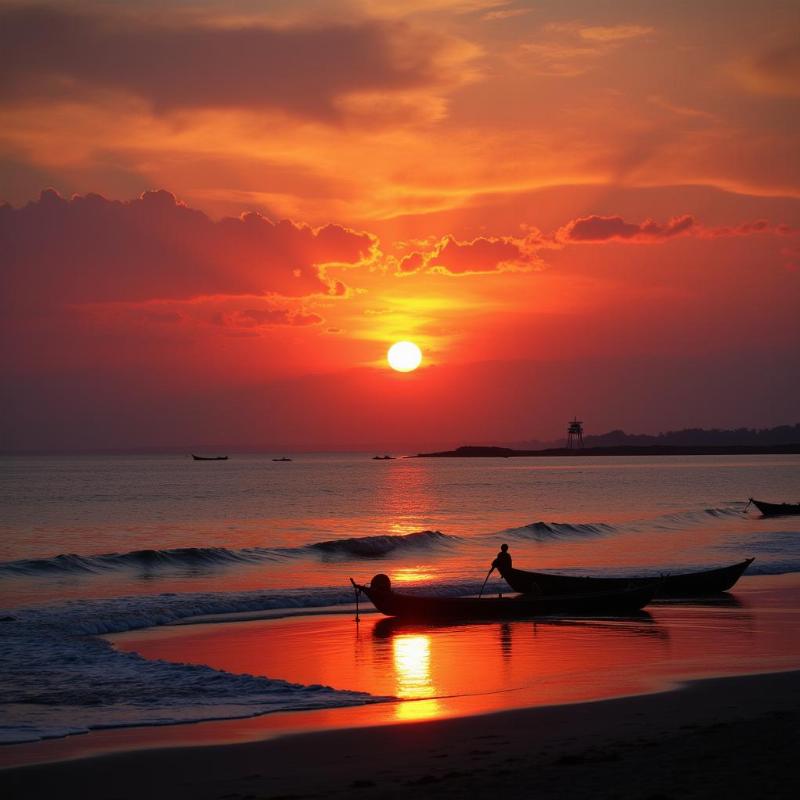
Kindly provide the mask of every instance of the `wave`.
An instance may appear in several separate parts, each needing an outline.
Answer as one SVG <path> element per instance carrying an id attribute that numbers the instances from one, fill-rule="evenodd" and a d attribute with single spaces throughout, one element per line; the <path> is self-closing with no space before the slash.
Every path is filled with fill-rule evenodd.
<path id="1" fill-rule="evenodd" d="M 701 510 L 691 510 L 657 516 L 653 522 L 657 528 L 661 529 L 684 526 L 688 524 L 700 524 L 707 523 L 709 519 L 729 520 L 733 518 L 742 518 L 745 503 L 736 502 L 726 506 L 705 508 Z M 641 521 L 638 526 L 641 527 Z"/>
<path id="2" fill-rule="evenodd" d="M 607 523 L 565 523 L 537 521 L 521 527 L 506 529 L 501 533 L 511 538 L 543 540 L 579 536 L 598 536 L 612 534 L 618 528 Z"/>
<path id="3" fill-rule="evenodd" d="M 0 703 L 3 709 L 0 743 L 19 743 L 66 736 L 104 728 L 163 725 L 218 719 L 242 718 L 276 712 L 361 705 L 395 699 L 317 685 L 301 685 L 266 677 L 231 673 L 206 666 L 148 660 L 135 653 L 117 650 L 99 636 L 167 624 L 194 617 L 252 611 L 342 606 L 343 614 L 351 610 L 352 590 L 344 587 L 315 587 L 297 590 L 191 593 L 125 597 L 64 602 L 57 606 L 23 608 L 0 616 L 3 646 L 0 650 Z M 444 595 L 476 594 L 481 584 L 479 579 L 438 585 L 435 592 Z M 431 592 L 420 585 L 411 592 Z"/>
<path id="4" fill-rule="evenodd" d="M 180 569 L 194 570 L 236 565 L 257 564 L 309 553 L 361 558 L 381 557 L 400 549 L 424 548 L 442 545 L 458 539 L 436 531 L 421 531 L 412 534 L 373 536 L 316 542 L 296 548 L 265 548 L 259 547 L 236 549 L 221 547 L 196 547 L 161 549 L 143 549 L 128 552 L 90 555 L 62 554 L 53 557 L 0 562 L 0 576 L 41 576 L 49 574 L 98 574 L 113 570 L 134 569 L 141 571 Z"/>
<path id="5" fill-rule="evenodd" d="M 136 570 L 140 572 L 195 571 L 235 566 L 255 565 L 301 556 L 332 557 L 362 559 L 380 558 L 402 550 L 442 548 L 465 540 L 460 537 L 446 534 L 439 531 L 425 530 L 403 535 L 383 535 L 327 540 L 286 548 L 255 547 L 236 549 L 221 547 L 188 547 L 161 549 L 141 549 L 127 552 L 86 555 L 70 553 L 49 557 L 0 562 L 0 577 L 44 577 L 50 574 L 101 574 L 116 570 Z M 725 506 L 685 511 L 621 523 L 596 522 L 588 523 L 539 521 L 488 534 L 481 538 L 495 538 L 499 535 L 520 540 L 529 539 L 540 541 L 572 537 L 603 536 L 621 532 L 645 532 L 649 530 L 683 530 L 688 525 L 708 523 L 710 519 L 727 520 L 741 517 L 744 503 L 732 503 Z"/>
<path id="6" fill-rule="evenodd" d="M 435 547 L 458 541 L 459 537 L 447 535 L 439 531 L 427 530 L 404 535 L 386 535 L 325 541 L 308 545 L 310 549 L 330 554 L 371 558 L 383 556 L 399 549 L 411 549 Z"/>
<path id="7" fill-rule="evenodd" d="M 69 735 L 103 728 L 156 725 L 253 716 L 272 712 L 357 705 L 392 699 L 316 685 L 300 685 L 261 676 L 235 674 L 205 666 L 147 660 L 134 653 L 117 651 L 99 635 L 162 625 L 202 615 L 220 615 L 236 612 L 341 606 L 342 613 L 348 613 L 353 597 L 350 588 L 317 586 L 294 590 L 175 593 L 62 602 L 58 605 L 16 609 L 0 617 L 3 646 L 0 650 L 0 702 L 3 706 L 0 742 L 21 742 Z M 598 524 L 536 523 L 517 530 L 523 535 L 576 535 L 602 535 L 609 526 Z M 480 574 L 475 579 L 445 581 L 432 586 L 404 587 L 404 591 L 445 596 L 477 594 L 482 582 Z M 777 574 L 800 569 L 797 559 L 784 557 L 770 562 L 758 559 L 748 574 Z M 448 542 L 452 537 L 423 531 L 409 542 Z M 788 530 L 764 540 L 765 549 L 776 548 L 792 534 Z M 502 582 L 489 581 L 486 592 L 502 591 Z M 643 572 L 631 566 L 630 573 Z"/>
<path id="8" fill-rule="evenodd" d="M 143 549 L 129 552 L 91 555 L 63 554 L 49 558 L 20 560 L 0 563 L 0 575 L 32 575 L 52 573 L 100 573 L 111 570 L 128 568 L 149 569 L 184 567 L 193 568 L 233 564 L 255 563 L 266 560 L 278 560 L 277 552 L 264 548 L 251 548 L 236 550 L 220 547 L 191 547 L 164 549 Z"/>
<path id="9" fill-rule="evenodd" d="M 3 645 L 0 649 L 0 703 L 3 709 L 0 743 L 16 743 L 58 737 L 104 728 L 173 724 L 214 719 L 249 717 L 274 712 L 359 705 L 392 699 L 318 685 L 301 685 L 267 677 L 231 673 L 202 665 L 179 664 L 145 659 L 135 653 L 118 651 L 98 635 L 156 626 L 198 615 L 277 608 L 310 607 L 352 602 L 352 592 L 344 589 L 320 589 L 269 594 L 264 592 L 174 594 L 68 602 L 59 606 L 21 609 L 0 617 Z"/>
<path id="10" fill-rule="evenodd" d="M 572 537 L 611 535 L 620 532 L 645 532 L 649 530 L 683 530 L 688 525 L 706 524 L 710 519 L 729 520 L 733 518 L 741 518 L 745 504 L 741 501 L 723 506 L 665 514 L 656 517 L 634 520 L 613 524 L 606 522 L 598 522 L 586 523 L 537 521 L 523 526 L 506 529 L 498 533 L 512 538 L 542 540 Z M 491 534 L 494 538 L 499 534 Z"/>

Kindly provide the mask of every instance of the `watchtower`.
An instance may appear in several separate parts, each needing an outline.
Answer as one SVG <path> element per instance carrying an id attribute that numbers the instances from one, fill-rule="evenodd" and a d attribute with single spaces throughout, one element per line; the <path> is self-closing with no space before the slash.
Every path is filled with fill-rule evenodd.
<path id="1" fill-rule="evenodd" d="M 578 421 L 576 417 L 568 424 L 568 431 L 567 446 L 570 450 L 574 447 L 583 448 L 583 421 Z"/>

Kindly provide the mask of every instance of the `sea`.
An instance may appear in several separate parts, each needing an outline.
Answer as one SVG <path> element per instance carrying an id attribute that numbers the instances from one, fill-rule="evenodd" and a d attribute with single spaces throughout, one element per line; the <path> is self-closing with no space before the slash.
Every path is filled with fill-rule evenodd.
<path id="1" fill-rule="evenodd" d="M 294 454 L 291 461 L 273 462 L 274 454 L 231 455 L 227 461 L 194 461 L 187 455 L 0 456 L 0 743 L 30 742 L 109 728 L 162 725 L 382 702 L 386 697 L 233 672 L 204 665 L 152 660 L 115 648 L 103 635 L 164 625 L 197 616 L 269 611 L 275 615 L 319 612 L 351 614 L 354 595 L 349 579 L 365 582 L 382 572 L 404 591 L 456 596 L 478 593 L 501 543 L 508 543 L 516 567 L 584 575 L 654 575 L 722 566 L 755 556 L 747 575 L 775 575 L 800 572 L 800 517 L 764 519 L 747 503 L 750 497 L 778 502 L 800 502 L 800 457 L 795 455 L 525 458 L 372 458 L 370 454 Z M 492 575 L 487 590 L 503 591 L 502 584 Z"/>

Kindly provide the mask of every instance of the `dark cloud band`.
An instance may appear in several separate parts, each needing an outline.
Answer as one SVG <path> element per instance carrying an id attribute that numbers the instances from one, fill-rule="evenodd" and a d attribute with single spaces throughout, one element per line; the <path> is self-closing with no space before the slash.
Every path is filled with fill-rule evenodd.
<path id="1" fill-rule="evenodd" d="M 0 8 L 0 101 L 18 102 L 45 97 L 73 98 L 99 89 L 123 91 L 146 100 L 159 110 L 216 107 L 274 108 L 313 118 L 332 118 L 338 114 L 336 100 L 351 93 L 408 90 L 435 84 L 442 79 L 440 56 L 445 56 L 451 43 L 444 37 L 398 25 L 372 21 L 316 27 L 271 28 L 262 26 L 216 27 L 206 24 L 169 21 L 71 11 L 49 6 Z"/>

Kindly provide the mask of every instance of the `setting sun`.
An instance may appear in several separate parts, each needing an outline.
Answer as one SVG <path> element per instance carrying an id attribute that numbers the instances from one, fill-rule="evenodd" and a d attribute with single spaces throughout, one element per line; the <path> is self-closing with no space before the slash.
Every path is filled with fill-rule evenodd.
<path id="1" fill-rule="evenodd" d="M 412 342 L 404 341 L 396 343 L 389 348 L 387 355 L 387 359 L 389 364 L 394 370 L 402 372 L 409 372 L 414 370 L 420 365 L 422 358 L 422 354 L 418 346 Z"/>

